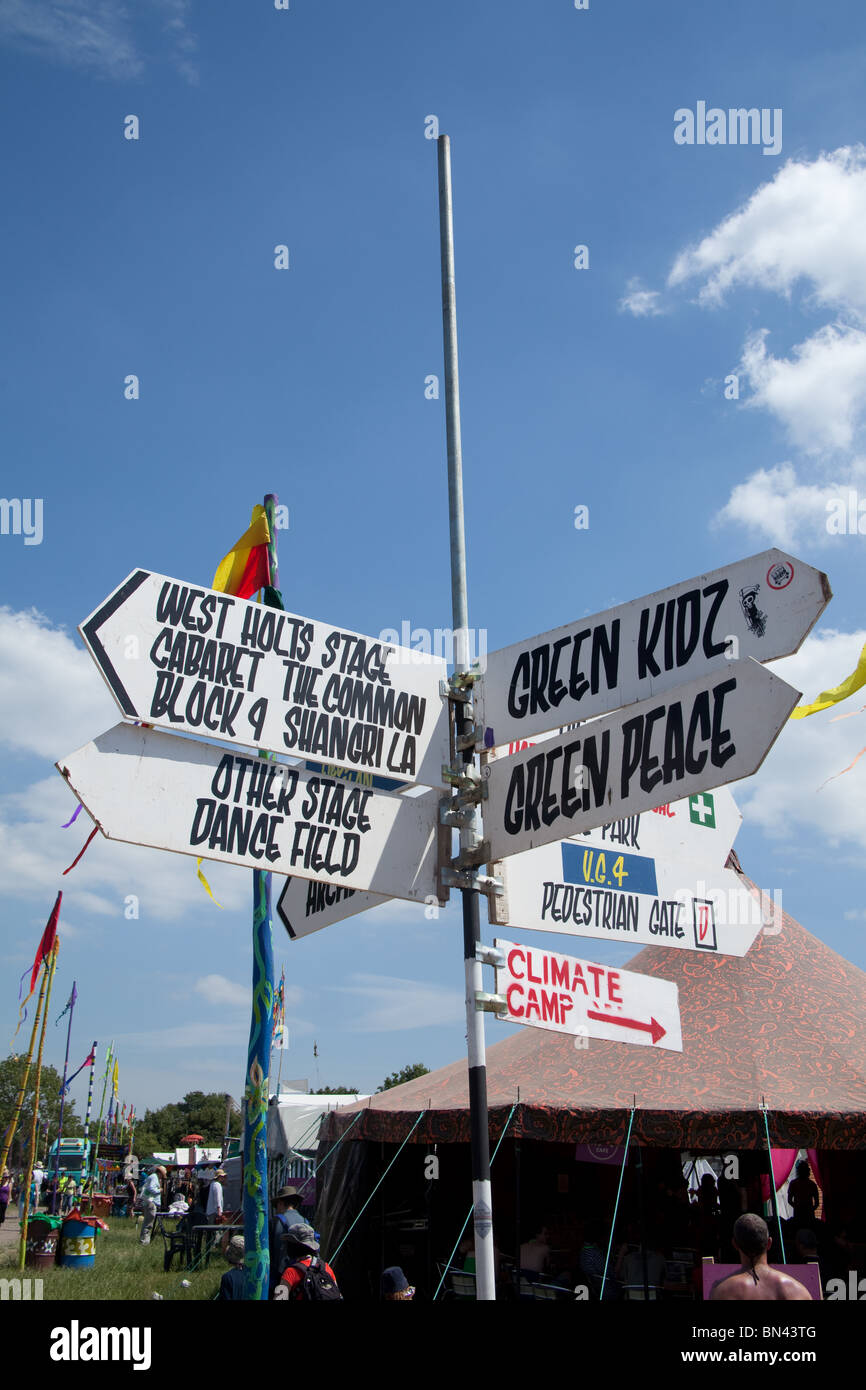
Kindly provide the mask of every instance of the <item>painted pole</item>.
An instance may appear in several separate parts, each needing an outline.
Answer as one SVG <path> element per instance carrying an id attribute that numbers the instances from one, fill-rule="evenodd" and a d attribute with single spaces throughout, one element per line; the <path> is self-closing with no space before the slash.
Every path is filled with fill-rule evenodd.
<path id="1" fill-rule="evenodd" d="M 76 982 L 74 980 L 69 1005 L 69 1016 L 63 1074 L 63 1078 L 60 1096 L 60 1111 L 58 1125 L 57 1144 L 54 1167 L 54 1174 L 50 1206 L 51 1213 L 55 1215 L 57 1207 L 60 1155 L 60 1147 L 62 1139 L 66 1088 L 72 1020 L 77 994 Z"/>
<path id="2" fill-rule="evenodd" d="M 100 1145 L 105 1096 L 113 1054 L 114 1042 L 113 1038 L 107 1052 L 106 1061 L 106 1068 L 103 1080 L 103 1087 L 98 1118 L 96 1125 L 96 1141 L 94 1149 L 91 1172 L 91 1195 L 96 1190 L 98 1153 Z"/>
<path id="3" fill-rule="evenodd" d="M 253 870 L 253 951 L 252 1006 L 244 1099 L 243 1172 L 243 1210 L 246 1278 L 244 1296 L 246 1300 L 268 1300 L 270 1283 L 269 1224 L 266 1140 L 270 1060 L 273 1023 L 273 954 L 271 916 L 271 874 L 258 870 Z M 270 537 L 268 548 L 270 589 L 277 590 L 279 584 L 277 558 L 275 517 L 277 497 L 268 493 L 264 499 Z"/>
<path id="4" fill-rule="evenodd" d="M 82 1169 L 82 1196 L 87 1182 L 90 1169 L 89 1147 L 90 1125 L 93 1101 L 94 1079 L 96 1060 L 97 1040 L 94 1040 L 92 1048 L 86 1112 L 84 1126 L 84 1138 L 85 1142 L 84 1161 Z"/>
<path id="5" fill-rule="evenodd" d="M 469 673 L 470 661 L 463 493 L 451 175 L 449 136 L 438 137 L 439 208 L 448 473 L 450 553 L 455 677 Z M 476 1268 L 476 1299 L 495 1300 L 495 1279 L 490 1172 L 485 1041 L 483 1015 L 476 1007 L 476 993 L 483 991 L 482 966 L 475 953 L 480 941 L 479 890 L 475 887 L 462 887 L 464 962 L 470 1114 L 473 1210 Z M 461 856 L 468 861 L 482 839 L 480 818 L 476 808 L 470 824 L 461 826 L 459 839 Z M 461 704 L 457 725 L 459 738 L 469 738 L 475 728 L 469 706 Z M 462 750 L 465 769 L 475 766 L 472 744 Z M 477 879 L 477 870 L 471 870 L 470 879 Z"/>
<path id="6" fill-rule="evenodd" d="M 52 986 L 60 943 L 55 939 L 48 968 L 48 975 L 36 1067 L 34 1089 L 33 1114 L 25 1189 L 24 1217 L 21 1226 L 18 1257 L 18 1267 L 23 1270 L 25 1263 L 27 1230 L 29 1219 L 30 1192 L 37 1140 L 37 1121 L 40 1093 L 42 1060 L 45 1034 Z"/>
<path id="7" fill-rule="evenodd" d="M 43 1009 L 48 973 L 47 961 L 42 967 L 42 976 L 36 1010 L 33 1023 L 23 1076 L 16 1099 L 12 1120 L 6 1134 L 0 1159 L 0 1176 L 5 1171 L 19 1121 L 27 1087 L 36 1035 Z"/>

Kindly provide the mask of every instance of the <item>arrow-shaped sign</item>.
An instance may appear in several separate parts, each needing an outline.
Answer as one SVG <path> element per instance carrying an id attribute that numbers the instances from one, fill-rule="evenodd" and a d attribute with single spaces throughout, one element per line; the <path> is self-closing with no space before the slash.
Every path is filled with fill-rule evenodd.
<path id="1" fill-rule="evenodd" d="M 446 662 L 425 653 L 393 645 L 328 624 L 138 569 L 80 627 L 81 634 L 124 716 L 155 726 L 381 775 L 404 782 L 443 786 L 442 765 L 450 760 L 447 706 L 439 691 L 447 671 Z"/>
<path id="2" fill-rule="evenodd" d="M 501 746 L 576 721 L 582 721 L 669 691 L 710 672 L 720 673 L 731 659 L 753 658 L 762 664 L 796 651 L 830 600 L 831 592 L 826 574 L 774 549 L 488 654 L 478 694 L 479 720 L 486 729 L 485 744 Z"/>
<path id="3" fill-rule="evenodd" d="M 729 790 L 722 788 L 588 831 L 585 835 L 528 851 L 495 864 L 493 871 L 503 882 L 503 894 L 489 898 L 489 918 L 493 925 L 628 942 L 634 946 L 655 945 L 743 957 L 767 921 L 763 903 L 752 895 L 734 870 L 723 867 L 741 818 Z"/>
<path id="4" fill-rule="evenodd" d="M 503 1021 L 530 1025 L 564 1033 L 683 1051 L 677 986 L 669 981 L 499 939 L 494 944 L 502 954 L 504 963 L 496 968 L 496 993 L 506 998 L 506 1010 L 496 1015 Z"/>
<path id="5" fill-rule="evenodd" d="M 451 831 L 439 825 L 438 798 L 398 796 L 191 739 L 120 724 L 56 765 L 107 838 L 320 881 L 345 889 L 368 890 L 406 899 L 438 901 L 438 863 L 450 846 Z"/>
<path id="6" fill-rule="evenodd" d="M 594 828 L 746 777 L 759 767 L 799 699 L 799 693 L 755 661 L 728 662 L 725 670 L 690 683 L 664 698 L 648 700 L 530 748 L 512 757 L 492 761 L 486 769 L 488 794 L 482 814 L 490 862 Z"/>

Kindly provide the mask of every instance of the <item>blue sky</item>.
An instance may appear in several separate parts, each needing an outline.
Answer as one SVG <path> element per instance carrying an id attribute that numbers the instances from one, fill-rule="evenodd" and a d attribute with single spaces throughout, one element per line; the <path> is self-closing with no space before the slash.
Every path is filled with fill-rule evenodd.
<path id="1" fill-rule="evenodd" d="M 198 885 L 192 860 L 96 839 L 74 873 L 59 877 L 84 840 L 85 819 L 61 831 L 74 805 L 52 764 L 119 718 L 74 629 L 134 566 L 205 583 L 268 489 L 290 508 L 290 528 L 280 534 L 281 583 L 289 608 L 362 632 L 451 625 L 443 400 L 425 399 L 425 377 L 442 374 L 435 144 L 424 136 L 430 114 L 453 141 L 470 615 L 492 649 L 778 544 L 828 574 L 836 597 L 799 654 L 773 668 L 810 696 L 848 675 L 864 642 L 863 534 L 828 534 L 827 503 L 854 490 L 866 502 L 863 425 L 866 390 L 864 19 L 858 3 L 733 3 L 717 9 L 591 2 L 397 4 L 220 5 L 157 0 L 126 7 L 92 1 L 0 0 L 0 115 L 4 124 L 2 270 L 6 331 L 0 343 L 4 497 L 43 500 L 42 543 L 0 535 L 0 809 L 3 1017 L 13 1031 L 16 989 L 60 885 L 65 889 L 57 1012 L 78 978 L 74 1055 L 116 1037 L 123 1094 L 141 1110 L 197 1088 L 239 1093 L 243 1080 L 250 966 L 250 875 L 241 869 L 209 868 L 219 911 Z M 459 908 L 432 922 L 397 902 L 290 946 L 276 925 L 277 962 L 286 961 L 291 1040 L 282 1075 L 369 1089 L 407 1061 L 435 1066 L 460 1056 L 464 1043 Z M 746 818 L 736 846 L 747 871 L 833 949 L 866 968 L 864 763 L 819 790 L 865 743 L 863 715 L 831 723 L 832 712 L 788 727 L 757 776 L 733 789 Z M 674 143 L 675 111 L 707 107 L 781 110 L 782 147 Z M 289 246 L 289 270 L 274 269 L 274 246 Z M 589 506 L 589 529 L 574 529 L 576 505 Z M 139 897 L 139 920 L 123 917 L 127 895 Z M 589 247 L 589 268 L 575 269 L 574 246 Z M 126 116 L 139 117 L 139 139 L 124 139 Z M 139 377 L 139 399 L 124 399 L 128 375 Z M 63 1062 L 59 1028 L 48 1060 Z"/>

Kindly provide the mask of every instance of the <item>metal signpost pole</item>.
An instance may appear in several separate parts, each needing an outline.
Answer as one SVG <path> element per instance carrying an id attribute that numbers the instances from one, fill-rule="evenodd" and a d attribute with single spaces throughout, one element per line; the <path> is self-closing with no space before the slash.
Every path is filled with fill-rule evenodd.
<path id="1" fill-rule="evenodd" d="M 450 533 L 452 605 L 454 636 L 454 676 L 467 676 L 470 668 L 460 424 L 451 177 L 449 136 L 438 137 L 439 202 Z M 495 1300 L 495 1288 L 485 1046 L 483 1015 L 476 1007 L 476 994 L 483 990 L 482 964 L 475 955 L 480 941 L 479 890 L 474 887 L 462 887 L 472 1174 L 476 1269 L 476 1297 L 480 1300 Z M 468 772 L 474 763 L 473 738 L 474 722 L 466 704 L 459 705 L 458 748 L 464 741 L 463 761 Z M 477 810 L 469 823 L 460 828 L 460 857 L 468 863 L 480 840 Z"/>

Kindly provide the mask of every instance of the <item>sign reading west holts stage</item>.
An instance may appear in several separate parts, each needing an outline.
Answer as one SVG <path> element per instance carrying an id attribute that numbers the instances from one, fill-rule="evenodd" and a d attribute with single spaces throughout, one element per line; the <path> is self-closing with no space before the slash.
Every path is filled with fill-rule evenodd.
<path id="1" fill-rule="evenodd" d="M 414 900 L 438 896 L 438 865 L 444 836 L 450 841 L 451 831 L 439 825 L 438 797 L 408 797 L 384 793 L 348 781 L 308 773 L 301 768 L 149 729 L 120 724 L 55 765 L 106 837 L 335 885 Z"/>
<path id="2" fill-rule="evenodd" d="M 585 720 L 671 690 L 713 670 L 721 671 L 730 659 L 751 658 L 762 663 L 796 652 L 832 596 L 826 574 L 774 549 L 488 654 L 478 696 L 479 721 L 485 727 L 487 744 L 500 746 L 575 721 Z"/>
<path id="3" fill-rule="evenodd" d="M 442 765 L 450 761 L 447 704 L 438 690 L 448 671 L 443 660 L 311 619 L 138 569 L 81 626 L 79 630 L 124 716 L 152 725 L 408 781 L 442 787 Z"/>
<path id="4" fill-rule="evenodd" d="M 798 692 L 753 660 L 725 663 L 725 669 L 676 689 L 665 699 L 646 700 L 489 765 L 483 820 L 492 862 L 731 782 L 755 773 L 800 697 Z"/>

